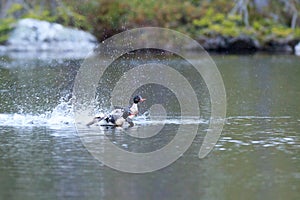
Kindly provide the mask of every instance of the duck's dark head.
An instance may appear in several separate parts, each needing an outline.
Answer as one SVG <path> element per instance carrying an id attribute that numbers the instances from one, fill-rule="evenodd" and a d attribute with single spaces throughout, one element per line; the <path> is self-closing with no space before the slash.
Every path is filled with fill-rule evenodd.
<path id="1" fill-rule="evenodd" d="M 142 98 L 140 95 L 138 95 L 133 98 L 133 102 L 137 104 L 137 103 L 142 102 L 143 102 L 147 99 Z"/>

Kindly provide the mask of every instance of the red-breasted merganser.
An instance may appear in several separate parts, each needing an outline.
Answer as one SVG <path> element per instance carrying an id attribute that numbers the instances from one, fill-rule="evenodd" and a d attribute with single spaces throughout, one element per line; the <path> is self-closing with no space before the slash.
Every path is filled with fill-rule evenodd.
<path id="1" fill-rule="evenodd" d="M 87 126 L 89 126 L 93 124 L 101 121 L 104 120 L 108 123 L 111 123 L 116 126 L 124 126 L 122 125 L 126 122 L 128 122 L 130 127 L 134 126 L 133 119 L 138 113 L 138 103 L 143 102 L 147 100 L 138 95 L 133 98 L 133 103 L 131 107 L 127 108 L 118 108 L 114 110 L 109 114 L 107 115 L 103 115 L 95 116 L 92 121 L 87 124 Z"/>

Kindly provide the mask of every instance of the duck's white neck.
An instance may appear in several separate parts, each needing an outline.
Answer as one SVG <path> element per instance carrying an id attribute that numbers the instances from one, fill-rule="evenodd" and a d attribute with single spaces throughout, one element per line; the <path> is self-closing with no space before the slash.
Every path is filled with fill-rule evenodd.
<path id="1" fill-rule="evenodd" d="M 131 114 L 135 115 L 138 114 L 138 104 L 137 103 L 133 103 L 131 107 L 130 108 Z"/>

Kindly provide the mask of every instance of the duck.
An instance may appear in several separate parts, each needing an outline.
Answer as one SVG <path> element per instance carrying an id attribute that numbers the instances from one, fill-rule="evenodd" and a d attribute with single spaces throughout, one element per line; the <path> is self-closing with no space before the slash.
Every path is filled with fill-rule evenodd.
<path id="1" fill-rule="evenodd" d="M 117 108 L 112 111 L 107 115 L 103 114 L 98 115 L 93 118 L 93 120 L 86 124 L 88 127 L 92 125 L 101 121 L 105 121 L 107 124 L 111 124 L 114 126 L 118 127 L 122 127 L 125 123 L 126 121 L 129 125 L 129 127 L 133 127 L 134 126 L 133 119 L 138 113 L 139 112 L 138 108 L 138 104 L 144 102 L 146 99 L 139 95 L 138 95 L 133 98 L 133 102 L 131 106 L 126 108 Z"/>

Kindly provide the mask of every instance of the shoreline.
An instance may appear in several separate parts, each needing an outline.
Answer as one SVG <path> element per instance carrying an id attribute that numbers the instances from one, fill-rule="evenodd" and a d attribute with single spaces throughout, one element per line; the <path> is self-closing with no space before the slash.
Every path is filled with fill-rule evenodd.
<path id="1" fill-rule="evenodd" d="M 206 51 L 213 52 L 222 53 L 245 54 L 250 53 L 250 54 L 258 52 L 264 52 L 278 54 L 276 53 L 291 54 L 295 54 L 296 52 L 295 47 L 300 43 L 300 39 L 288 38 L 277 38 L 279 39 L 274 38 L 270 40 L 266 41 L 259 41 L 252 37 L 245 35 L 234 37 L 228 37 L 220 35 L 219 36 L 212 38 L 205 37 L 201 36 L 196 40 Z"/>
<path id="2" fill-rule="evenodd" d="M 59 53 L 64 52 L 76 54 L 80 53 L 84 55 L 89 51 L 97 51 L 97 45 L 103 43 L 90 32 L 64 26 L 60 24 L 28 18 L 24 18 L 16 23 L 14 29 L 9 34 L 8 40 L 6 41 L 4 45 L 0 45 L 0 54 L 14 54 L 17 52 L 23 52 L 29 54 L 40 54 Z M 276 36 L 272 34 L 267 37 L 269 38 L 259 39 L 257 36 L 245 34 L 240 34 L 236 36 L 230 36 L 219 33 L 208 36 L 204 34 L 199 34 L 192 36 L 188 33 L 182 33 L 199 43 L 203 49 L 209 52 L 241 54 L 251 54 L 257 52 L 279 53 L 300 55 L 300 38 L 290 35 L 283 37 Z M 196 45 L 189 46 L 183 46 L 182 48 L 186 50 L 202 50 Z M 151 42 L 151 38 L 147 37 L 138 41 L 142 46 L 146 43 Z M 164 44 L 168 39 L 162 36 L 157 38 L 157 43 Z M 172 41 L 167 41 L 169 45 L 176 47 L 176 40 L 170 40 Z M 122 48 L 122 43 L 116 44 L 115 48 Z"/>
<path id="3" fill-rule="evenodd" d="M 0 52 L 0 61 L 4 59 L 28 60 L 36 60 L 34 59 L 43 60 L 79 60 L 86 59 L 96 51 L 86 52 L 67 52 L 57 51 L 59 52 L 47 51 L 36 52 L 28 51 L 11 51 L 9 52 Z M 293 56 L 298 57 L 295 53 L 280 51 L 265 51 L 261 50 L 251 51 L 234 51 L 226 50 L 228 51 L 205 50 L 208 54 L 210 56 L 265 56 L 274 56 L 278 55 L 285 56 Z M 192 51 L 191 49 L 186 51 L 192 55 L 193 55 L 197 56 L 199 51 L 194 49 Z M 141 53 L 143 52 L 136 52 L 137 54 Z M 161 55 L 159 52 L 158 56 L 160 57 Z"/>

